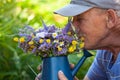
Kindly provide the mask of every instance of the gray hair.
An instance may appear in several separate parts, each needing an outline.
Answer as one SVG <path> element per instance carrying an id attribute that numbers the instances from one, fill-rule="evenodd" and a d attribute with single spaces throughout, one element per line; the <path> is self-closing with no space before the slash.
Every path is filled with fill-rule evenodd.
<path id="1" fill-rule="evenodd" d="M 119 17 L 120 17 L 120 10 L 117 10 L 116 12 Z"/>

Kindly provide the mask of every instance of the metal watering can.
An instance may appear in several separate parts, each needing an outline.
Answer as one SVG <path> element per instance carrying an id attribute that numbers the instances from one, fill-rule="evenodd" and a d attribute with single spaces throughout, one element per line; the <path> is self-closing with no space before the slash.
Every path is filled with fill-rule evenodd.
<path id="1" fill-rule="evenodd" d="M 58 77 L 58 72 L 59 70 L 63 71 L 64 75 L 69 79 L 67 80 L 73 80 L 74 78 L 74 77 L 78 71 L 79 69 L 87 58 L 93 55 L 91 54 L 86 50 L 84 48 L 83 52 L 84 54 L 77 64 L 74 69 L 71 70 L 70 67 L 69 62 L 67 56 L 61 56 L 55 57 L 43 58 L 43 65 L 41 79 L 39 80 L 59 80 Z"/>

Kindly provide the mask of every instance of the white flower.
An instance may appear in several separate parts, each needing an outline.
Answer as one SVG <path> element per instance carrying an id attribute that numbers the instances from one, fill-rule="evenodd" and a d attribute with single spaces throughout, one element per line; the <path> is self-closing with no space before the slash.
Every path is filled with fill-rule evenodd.
<path id="1" fill-rule="evenodd" d="M 63 46 L 64 44 L 64 42 L 60 42 L 60 46 Z"/>
<path id="2" fill-rule="evenodd" d="M 44 38 L 46 33 L 47 32 L 39 32 L 41 33 L 37 33 L 36 36 L 37 37 L 39 37 Z"/>
<path id="3" fill-rule="evenodd" d="M 60 41 L 58 40 L 54 40 L 54 43 L 58 43 Z"/>
<path id="4" fill-rule="evenodd" d="M 52 37 L 54 38 L 59 34 L 56 33 L 52 33 Z"/>

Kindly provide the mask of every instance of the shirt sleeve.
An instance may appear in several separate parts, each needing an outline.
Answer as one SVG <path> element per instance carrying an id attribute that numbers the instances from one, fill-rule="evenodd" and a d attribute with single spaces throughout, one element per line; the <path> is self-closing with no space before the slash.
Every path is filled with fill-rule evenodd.
<path id="1" fill-rule="evenodd" d="M 87 78 L 88 76 L 89 80 L 107 80 L 106 72 L 105 71 L 102 63 L 102 59 L 103 51 L 99 51 L 101 50 L 97 51 L 97 53 L 93 63 L 92 64 L 87 73 Z"/>

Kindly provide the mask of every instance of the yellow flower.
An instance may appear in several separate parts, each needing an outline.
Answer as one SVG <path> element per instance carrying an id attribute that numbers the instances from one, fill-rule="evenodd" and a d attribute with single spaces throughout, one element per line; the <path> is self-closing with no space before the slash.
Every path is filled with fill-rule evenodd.
<path id="1" fill-rule="evenodd" d="M 62 51 L 62 49 L 59 45 L 57 48 L 58 48 L 58 51 Z"/>
<path id="2" fill-rule="evenodd" d="M 29 47 L 30 52 L 32 50 L 34 50 L 32 49 L 36 46 L 32 45 Z"/>
<path id="3" fill-rule="evenodd" d="M 40 38 L 39 43 L 43 43 L 43 41 L 45 40 L 41 39 Z"/>
<path id="4" fill-rule="evenodd" d="M 69 35 L 71 35 L 71 32 L 66 33 Z"/>
<path id="5" fill-rule="evenodd" d="M 34 43 L 35 42 L 31 41 L 27 43 L 30 45 L 33 45 Z"/>
<path id="6" fill-rule="evenodd" d="M 49 45 L 51 41 L 50 39 L 46 39 L 46 41 Z"/>
<path id="7" fill-rule="evenodd" d="M 80 48 L 84 48 L 84 42 L 81 42 L 80 44 Z"/>
<path id="8" fill-rule="evenodd" d="M 25 38 L 23 37 L 22 36 L 19 40 L 21 44 L 22 43 L 25 42 Z"/>
<path id="9" fill-rule="evenodd" d="M 81 37 L 80 40 L 81 40 L 80 44 L 80 48 L 84 48 L 84 37 Z"/>
<path id="10" fill-rule="evenodd" d="M 81 37 L 80 40 L 83 41 L 84 41 L 84 37 Z"/>
<path id="11" fill-rule="evenodd" d="M 68 52 L 71 52 L 69 53 L 74 52 L 74 50 L 73 46 L 70 46 L 68 50 Z"/>
<path id="12" fill-rule="evenodd" d="M 73 40 L 72 43 L 72 45 L 76 45 L 77 43 L 77 41 Z"/>
<path id="13" fill-rule="evenodd" d="M 76 46 L 74 45 L 72 45 L 73 49 L 76 50 Z"/>
<path id="14" fill-rule="evenodd" d="M 29 47 L 31 48 L 32 49 L 36 46 L 33 45 Z"/>
<path id="15" fill-rule="evenodd" d="M 18 37 L 14 37 L 13 39 L 16 43 L 17 42 L 19 41 Z"/>

